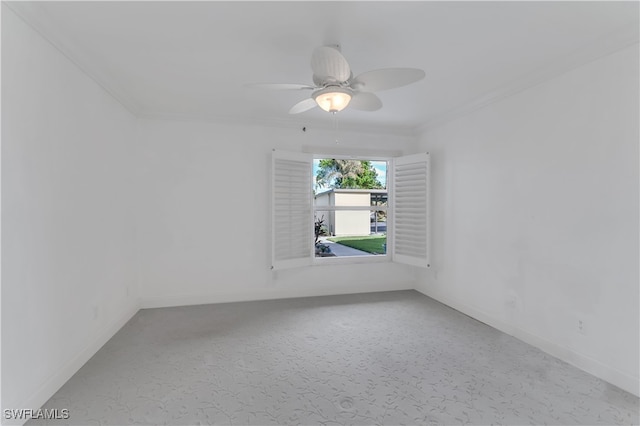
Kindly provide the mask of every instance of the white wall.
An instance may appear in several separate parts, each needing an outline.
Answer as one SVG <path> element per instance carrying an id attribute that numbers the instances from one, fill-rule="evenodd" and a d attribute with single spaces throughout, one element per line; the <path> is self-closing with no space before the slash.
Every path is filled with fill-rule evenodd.
<path id="1" fill-rule="evenodd" d="M 2 408 L 39 408 L 137 309 L 132 204 L 133 187 L 131 165 L 136 120 L 93 81 L 3 4 L 2 9 L 2 205 Z"/>
<path id="2" fill-rule="evenodd" d="M 639 269 L 638 74 L 638 45 L 634 46 L 586 65 L 458 119 L 426 131 L 421 138 L 421 148 L 432 153 L 433 222 L 432 269 L 421 276 L 420 291 L 544 349 L 561 358 L 638 395 L 639 325 Z"/>
<path id="3" fill-rule="evenodd" d="M 298 128 L 281 128 L 154 120 L 140 120 L 138 154 L 140 189 L 137 208 L 142 306 L 160 306 L 386 290 L 413 288 L 416 276 L 413 269 L 391 263 L 331 266 L 316 266 L 294 270 L 271 272 L 270 267 L 270 169 L 272 148 L 300 152 L 304 146 L 325 147 L 329 150 L 336 146 L 333 132 L 308 128 L 307 133 Z M 341 144 L 336 149 L 395 150 L 415 149 L 415 138 L 345 132 L 340 135 Z"/>

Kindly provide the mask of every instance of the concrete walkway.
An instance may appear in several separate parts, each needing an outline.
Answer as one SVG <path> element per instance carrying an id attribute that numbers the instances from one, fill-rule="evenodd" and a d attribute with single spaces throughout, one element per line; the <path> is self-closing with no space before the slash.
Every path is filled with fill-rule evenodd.
<path id="1" fill-rule="evenodd" d="M 340 244 L 330 241 L 325 237 L 320 237 L 320 242 L 329 246 L 331 250 L 337 257 L 352 256 L 369 256 L 373 254 L 360 250 L 356 249 Z"/>

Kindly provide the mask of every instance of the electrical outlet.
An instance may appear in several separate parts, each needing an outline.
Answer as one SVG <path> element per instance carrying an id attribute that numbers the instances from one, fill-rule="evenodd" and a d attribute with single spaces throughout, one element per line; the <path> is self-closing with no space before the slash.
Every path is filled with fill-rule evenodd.
<path id="1" fill-rule="evenodd" d="M 577 322 L 577 329 L 578 333 L 583 334 L 585 334 L 585 325 L 583 320 L 579 319 Z"/>

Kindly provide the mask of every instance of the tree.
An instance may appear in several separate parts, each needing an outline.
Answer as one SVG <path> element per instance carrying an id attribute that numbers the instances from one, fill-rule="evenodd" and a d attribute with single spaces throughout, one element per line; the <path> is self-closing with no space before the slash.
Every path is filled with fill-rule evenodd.
<path id="1" fill-rule="evenodd" d="M 361 189 L 382 189 L 383 187 L 377 178 L 377 173 L 370 161 L 331 159 L 320 159 L 318 170 L 316 176 L 316 182 L 319 187 L 338 188 Z"/>

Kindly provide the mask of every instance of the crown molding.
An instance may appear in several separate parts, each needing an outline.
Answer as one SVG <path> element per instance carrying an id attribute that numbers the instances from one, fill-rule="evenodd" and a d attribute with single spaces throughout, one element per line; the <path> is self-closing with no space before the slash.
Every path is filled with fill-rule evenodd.
<path id="1" fill-rule="evenodd" d="M 90 53 L 82 49 L 56 27 L 43 9 L 36 2 L 28 1 L 3 1 L 1 4 L 5 5 L 30 27 L 39 34 L 78 68 L 123 106 L 127 110 L 134 115 L 137 116 L 141 108 L 135 100 L 124 90 L 103 70 L 92 64 Z"/>
<path id="2" fill-rule="evenodd" d="M 639 36 L 640 32 L 638 22 L 624 27 L 585 46 L 575 51 L 571 54 L 554 60 L 542 67 L 471 101 L 443 113 L 425 119 L 423 123 L 413 128 L 414 135 L 419 135 L 429 129 L 446 123 L 469 114 L 488 105 L 495 103 L 577 68 L 599 59 L 610 55 L 639 43 Z"/>

